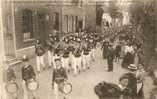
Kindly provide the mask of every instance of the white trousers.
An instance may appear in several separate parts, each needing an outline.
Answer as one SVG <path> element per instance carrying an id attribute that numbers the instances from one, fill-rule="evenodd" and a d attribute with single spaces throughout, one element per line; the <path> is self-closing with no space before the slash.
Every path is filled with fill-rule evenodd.
<path id="1" fill-rule="evenodd" d="M 83 64 L 83 68 L 84 70 L 88 68 L 89 66 L 90 68 L 90 54 L 86 55 L 83 55 L 83 59 L 82 60 Z"/>
<path id="2" fill-rule="evenodd" d="M 67 58 L 62 58 L 62 63 L 63 69 L 64 67 L 67 71 L 69 68 L 69 57 Z"/>
<path id="3" fill-rule="evenodd" d="M 41 65 L 44 69 L 45 67 L 44 60 L 44 56 L 36 56 L 37 67 L 37 71 L 41 71 Z"/>
<path id="4" fill-rule="evenodd" d="M 91 49 L 90 55 L 91 57 L 91 61 L 93 61 L 95 57 L 95 49 Z"/>
<path id="5" fill-rule="evenodd" d="M 80 72 L 81 68 L 82 64 L 81 66 L 82 59 L 81 55 L 80 57 L 74 57 L 73 62 L 75 63 L 71 66 L 73 66 L 74 74 L 77 74 L 79 70 Z"/>
<path id="6" fill-rule="evenodd" d="M 48 51 L 48 65 L 51 66 L 52 66 L 53 63 L 52 58 L 53 60 L 53 55 L 51 54 L 54 54 L 50 51 Z"/>
<path id="7" fill-rule="evenodd" d="M 23 79 L 22 83 L 23 93 L 23 99 L 31 99 L 31 97 L 36 97 L 36 93 L 37 92 L 33 91 L 28 90 L 27 85 L 26 87 L 26 83 Z"/>
<path id="8" fill-rule="evenodd" d="M 54 91 L 55 99 L 63 99 L 64 95 L 64 94 L 59 91 L 59 85 L 56 83 L 54 83 Z"/>

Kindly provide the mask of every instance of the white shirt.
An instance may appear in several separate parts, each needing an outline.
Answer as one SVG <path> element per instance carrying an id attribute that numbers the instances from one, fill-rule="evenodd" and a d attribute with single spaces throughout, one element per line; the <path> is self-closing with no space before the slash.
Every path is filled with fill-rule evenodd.
<path id="1" fill-rule="evenodd" d="M 138 94 L 143 85 L 143 83 L 137 83 L 137 92 Z"/>
<path id="2" fill-rule="evenodd" d="M 125 46 L 125 51 L 124 49 L 125 53 L 129 52 L 130 53 L 134 53 L 134 48 L 131 46 Z"/>

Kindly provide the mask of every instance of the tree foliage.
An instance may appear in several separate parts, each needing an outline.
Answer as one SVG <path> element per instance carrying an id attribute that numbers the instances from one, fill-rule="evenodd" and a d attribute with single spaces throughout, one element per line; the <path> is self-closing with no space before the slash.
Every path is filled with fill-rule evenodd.
<path id="1" fill-rule="evenodd" d="M 123 16 L 121 12 L 119 11 L 119 7 L 117 6 L 117 2 L 115 1 L 110 1 L 109 3 L 108 12 L 113 19 L 118 18 L 122 18 Z"/>
<path id="2" fill-rule="evenodd" d="M 141 36 L 143 40 L 143 48 L 144 54 L 145 58 L 144 56 L 144 61 L 146 66 L 150 67 L 150 64 L 152 64 L 152 59 L 154 59 L 154 57 L 157 57 L 156 54 L 157 53 L 153 50 L 157 47 L 157 27 L 156 29 L 157 25 L 157 11 L 156 4 L 157 4 L 156 0 L 138 0 L 138 2 L 132 4 L 130 8 L 131 17 L 131 21 L 132 25 L 134 25 L 136 27 L 140 27 L 140 31 L 137 31 L 136 35 L 141 35 Z M 156 65 L 153 65 L 151 69 L 153 70 L 154 67 L 156 67 Z"/>
<path id="3" fill-rule="evenodd" d="M 102 17 L 103 13 L 104 12 L 101 4 L 97 3 L 96 6 L 96 24 L 99 26 L 101 26 Z"/>

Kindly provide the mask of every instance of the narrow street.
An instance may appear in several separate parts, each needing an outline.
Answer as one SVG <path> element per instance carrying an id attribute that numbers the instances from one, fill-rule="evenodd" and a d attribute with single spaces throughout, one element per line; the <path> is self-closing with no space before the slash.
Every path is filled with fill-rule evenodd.
<path id="1" fill-rule="evenodd" d="M 98 98 L 94 92 L 94 86 L 98 84 L 99 82 L 104 81 L 113 83 L 118 84 L 118 80 L 120 76 L 127 72 L 126 70 L 121 68 L 121 63 L 114 63 L 114 71 L 112 72 L 107 72 L 107 64 L 106 60 L 103 60 L 101 55 L 101 51 L 100 48 L 97 48 L 95 57 L 95 61 L 91 63 L 91 69 L 87 70 L 88 71 L 83 72 L 75 77 L 71 74 L 68 75 L 68 83 L 69 81 L 72 85 L 73 86 L 71 94 L 67 96 L 67 99 L 98 99 Z M 38 75 L 37 76 L 37 80 L 39 83 L 39 88 L 37 91 L 37 99 L 54 99 L 54 97 L 53 90 L 51 85 L 52 81 L 52 69 L 49 69 L 42 72 Z M 153 83 L 149 76 L 144 79 L 146 79 L 144 83 L 144 94 L 146 98 L 144 99 L 148 99 L 147 97 L 149 96 L 150 90 L 154 87 L 152 83 Z M 22 84 L 21 75 L 21 68 L 18 68 L 22 66 L 23 65 L 19 64 L 15 68 L 17 72 L 16 72 L 18 84 L 20 88 L 18 97 L 21 99 L 22 99 L 23 93 L 21 85 Z M 36 68 L 35 62 L 35 58 L 34 58 L 30 60 L 30 64 Z M 46 56 L 48 55 L 45 55 L 45 59 L 46 61 Z M 12 99 L 12 97 L 8 98 L 11 99 Z M 30 99 L 32 99 L 31 97 Z"/>
<path id="2" fill-rule="evenodd" d="M 131 99 L 135 97 L 142 99 L 151 99 L 150 95 L 157 98 L 157 43 L 157 28 L 157 6 L 156 8 L 157 0 L 138 0 L 138 2 L 135 0 L 0 0 L 0 68 L 0 99 L 58 99 L 56 94 L 58 89 L 60 91 L 60 86 L 61 84 L 57 83 L 65 80 L 61 78 L 66 78 L 66 72 L 61 68 L 57 68 L 53 74 L 54 68 L 62 65 L 66 69 L 70 63 L 72 68 L 69 74 L 68 70 L 68 78 L 67 82 L 72 85 L 72 92 L 66 96 L 66 99 L 99 99 L 94 90 L 95 86 L 103 81 L 108 83 L 119 84 L 120 90 L 118 94 L 120 98 L 127 99 L 123 96 L 127 95 Z M 93 56 L 93 50 L 96 46 L 94 61 L 90 62 L 89 69 L 81 72 L 77 75 L 77 65 L 79 69 L 81 61 L 84 67 L 82 69 L 89 64 L 90 55 Z M 119 78 L 124 74 L 134 70 L 136 77 L 130 76 L 119 81 Z M 109 95 L 108 91 L 100 90 L 101 93 Z M 114 61 L 120 56 L 121 58 L 119 63 Z M 108 60 L 102 59 L 106 56 Z M 54 84 L 54 89 L 52 83 L 52 77 Z M 103 50 L 103 58 L 102 55 L 101 47 Z M 51 68 L 52 63 L 57 63 L 52 66 Z M 111 68 L 108 69 L 108 63 Z M 105 96 L 99 97 L 105 99 Z M 39 82 L 39 87 L 37 86 Z"/>

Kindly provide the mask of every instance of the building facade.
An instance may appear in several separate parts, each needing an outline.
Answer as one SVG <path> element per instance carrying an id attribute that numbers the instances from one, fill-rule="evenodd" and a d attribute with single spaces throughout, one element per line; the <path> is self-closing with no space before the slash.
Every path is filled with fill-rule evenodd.
<path id="1" fill-rule="evenodd" d="M 54 33 L 54 31 L 59 31 L 56 33 L 69 33 L 83 31 L 89 24 L 94 26 L 95 24 L 95 10 L 93 7 L 88 7 L 85 5 L 83 0 L 66 0 L 66 2 L 63 0 L 58 0 L 60 1 L 54 0 L 4 0 L 3 3 L 2 9 L 3 15 L 3 25 L 4 41 L 5 56 L 6 60 L 10 60 L 21 57 L 24 53 L 25 54 L 32 56 L 34 52 L 34 44 L 36 39 L 40 39 L 43 44 L 45 44 L 45 40 L 48 38 L 48 34 L 50 33 Z M 88 11 L 92 8 L 92 14 Z"/>

